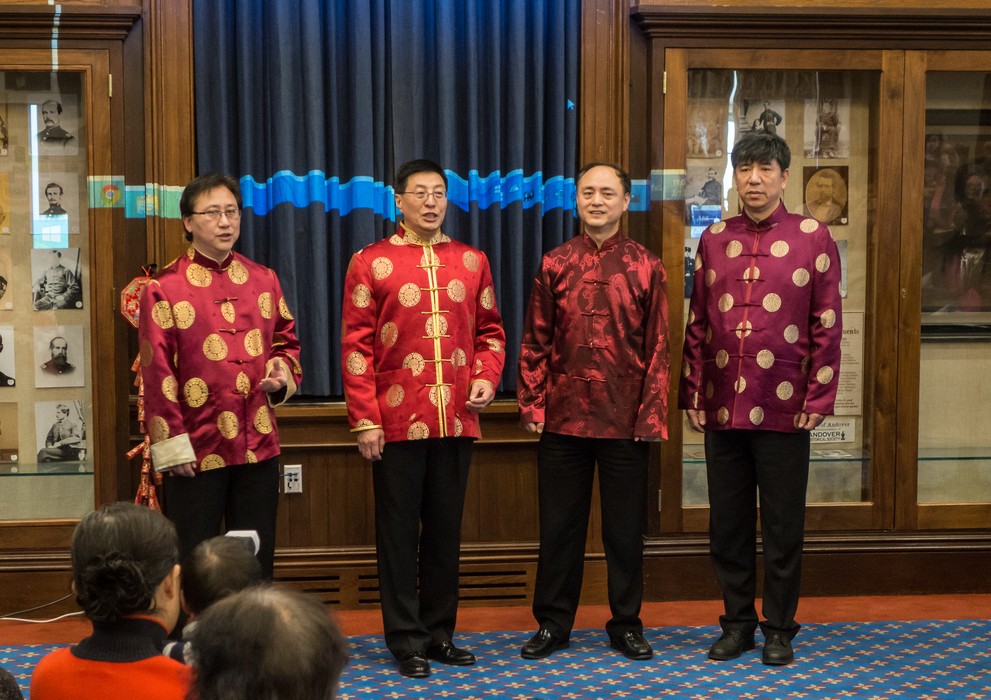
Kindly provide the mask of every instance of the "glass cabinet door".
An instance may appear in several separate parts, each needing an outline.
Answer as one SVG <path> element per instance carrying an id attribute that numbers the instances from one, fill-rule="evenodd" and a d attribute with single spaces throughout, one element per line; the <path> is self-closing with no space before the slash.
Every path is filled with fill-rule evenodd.
<path id="1" fill-rule="evenodd" d="M 836 410 L 813 434 L 808 496 L 810 528 L 866 528 L 884 519 L 875 495 L 881 485 L 875 472 L 874 365 L 871 359 L 878 322 L 873 303 L 878 288 L 871 258 L 879 243 L 879 155 L 882 114 L 880 99 L 883 72 L 878 53 L 867 57 L 860 51 L 856 65 L 846 69 L 841 56 L 819 52 L 758 52 L 719 50 L 704 53 L 667 50 L 667 89 L 665 105 L 664 172 L 684 171 L 683 207 L 664 208 L 665 256 L 672 255 L 679 240 L 683 245 L 684 279 L 681 289 L 671 272 L 672 328 L 683 330 L 693 281 L 695 252 L 702 232 L 713 222 L 739 214 L 743 210 L 734 187 L 729 154 L 739 137 L 754 130 L 776 133 L 786 139 L 793 155 L 783 201 L 787 209 L 828 225 L 841 255 L 844 340 Z M 680 527 L 685 531 L 706 531 L 708 515 L 707 489 L 702 435 L 691 430 L 681 411 Z M 678 479 L 669 479 L 668 485 L 678 487 Z M 682 304 L 674 302 L 680 291 Z"/>

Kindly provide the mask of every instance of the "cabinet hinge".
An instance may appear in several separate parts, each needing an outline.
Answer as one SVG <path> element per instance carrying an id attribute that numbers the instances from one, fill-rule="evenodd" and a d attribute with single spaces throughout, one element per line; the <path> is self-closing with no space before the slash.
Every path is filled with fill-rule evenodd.
<path id="1" fill-rule="evenodd" d="M 113 93 L 113 79 L 112 74 L 108 74 L 108 97 L 112 99 Z"/>
<path id="2" fill-rule="evenodd" d="M 666 95 L 667 89 L 667 72 L 663 70 L 662 77 L 662 94 Z"/>

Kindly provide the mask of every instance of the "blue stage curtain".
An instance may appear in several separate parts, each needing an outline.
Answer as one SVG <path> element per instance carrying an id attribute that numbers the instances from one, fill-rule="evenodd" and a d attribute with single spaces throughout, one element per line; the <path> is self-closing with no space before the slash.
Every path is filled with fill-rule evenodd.
<path id="1" fill-rule="evenodd" d="M 525 305 L 541 255 L 575 233 L 573 177 L 576 171 L 580 1 L 574 0 L 196 0 L 194 10 L 196 125 L 199 172 L 222 171 L 240 177 L 246 203 L 239 250 L 277 271 L 297 320 L 303 351 L 304 397 L 335 398 L 343 393 L 340 374 L 340 312 L 344 276 L 351 253 L 395 230 L 392 173 L 405 160 L 424 157 L 436 160 L 448 171 L 451 192 L 444 232 L 480 248 L 489 256 L 508 338 L 502 390 L 513 391 Z"/>

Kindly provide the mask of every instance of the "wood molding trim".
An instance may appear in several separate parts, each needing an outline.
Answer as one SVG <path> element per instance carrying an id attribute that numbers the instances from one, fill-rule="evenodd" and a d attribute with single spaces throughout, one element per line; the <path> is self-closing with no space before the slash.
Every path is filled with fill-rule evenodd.
<path id="1" fill-rule="evenodd" d="M 630 22 L 628 5 L 620 0 L 582 0 L 579 136 L 579 156 L 582 163 L 597 161 L 614 162 L 629 168 L 629 60 Z"/>

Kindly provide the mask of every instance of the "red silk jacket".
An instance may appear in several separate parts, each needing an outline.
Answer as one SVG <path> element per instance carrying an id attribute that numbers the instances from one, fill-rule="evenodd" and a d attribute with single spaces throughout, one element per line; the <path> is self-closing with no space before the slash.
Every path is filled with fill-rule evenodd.
<path id="1" fill-rule="evenodd" d="M 478 416 L 465 407 L 472 382 L 483 381 L 497 387 L 505 361 L 505 335 L 496 303 L 491 272 L 485 254 L 442 233 L 427 241 L 401 226 L 395 235 L 366 247 L 353 256 L 346 275 L 342 316 L 342 371 L 350 424 L 353 432 L 382 427 L 387 442 L 454 436 L 480 437 Z"/>
<path id="2" fill-rule="evenodd" d="M 522 422 L 544 423 L 544 430 L 567 435 L 602 438 L 667 438 L 666 412 L 669 383 L 669 351 L 666 273 L 661 259 L 639 244 L 617 233 L 599 247 L 584 233 L 544 255 L 532 289 L 521 347 L 518 380 L 518 398 Z"/>

